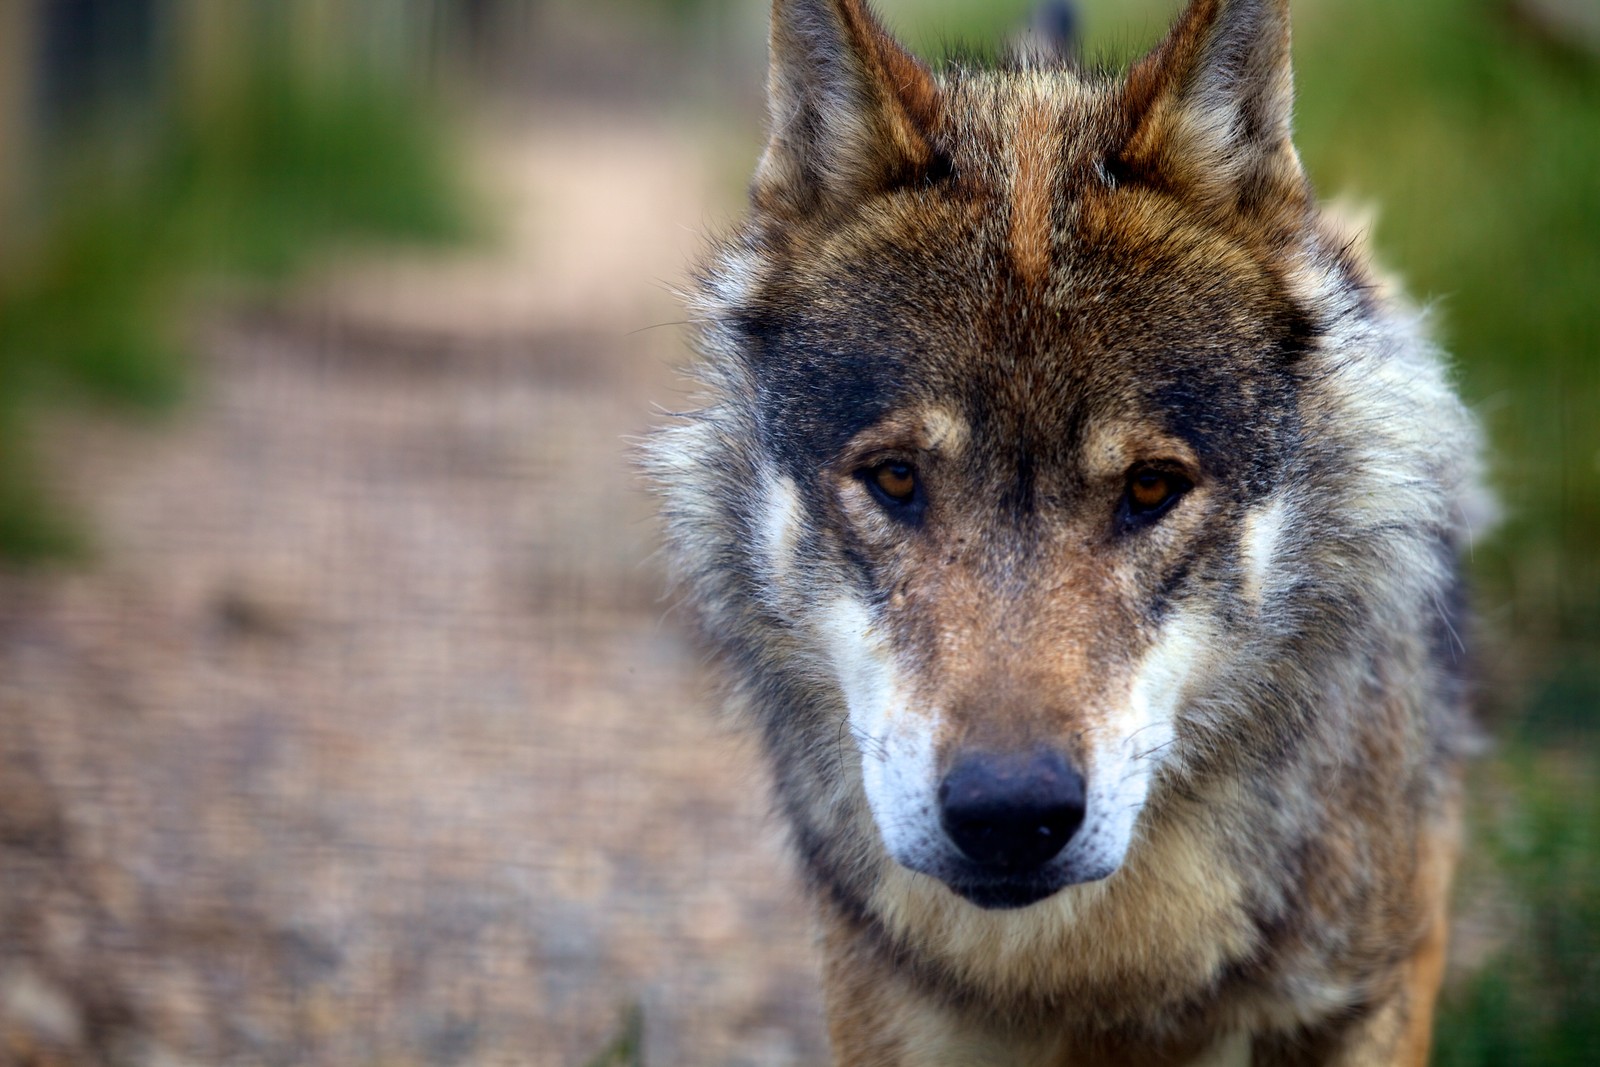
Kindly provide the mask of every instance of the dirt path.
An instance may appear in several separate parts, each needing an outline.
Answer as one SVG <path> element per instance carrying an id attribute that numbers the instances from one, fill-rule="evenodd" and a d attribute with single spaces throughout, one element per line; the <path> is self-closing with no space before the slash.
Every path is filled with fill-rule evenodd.
<path id="1" fill-rule="evenodd" d="M 59 475 L 92 518 L 102 549 L 96 566 L 74 576 L 0 576 L 0 1064 L 580 1064 L 609 1038 L 625 1005 L 643 1004 L 649 1064 L 792 1064 L 823 1060 L 809 935 L 752 757 L 712 719 L 697 657 L 667 618 L 647 502 L 626 466 L 624 438 L 648 424 L 650 402 L 674 403 L 682 337 L 674 328 L 628 332 L 682 316 L 657 280 L 680 276 L 715 186 L 691 131 L 580 114 L 544 118 L 488 155 L 510 221 L 503 246 L 451 259 L 387 260 L 337 272 L 285 309 L 234 317 L 206 330 L 205 378 L 193 407 L 167 429 L 74 423 L 53 440 Z"/>

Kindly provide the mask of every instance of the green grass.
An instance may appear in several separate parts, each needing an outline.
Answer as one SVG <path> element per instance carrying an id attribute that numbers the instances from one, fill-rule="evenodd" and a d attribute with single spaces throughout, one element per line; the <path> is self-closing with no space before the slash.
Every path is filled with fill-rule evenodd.
<path id="1" fill-rule="evenodd" d="M 1462 907 L 1485 911 L 1494 943 L 1468 976 L 1452 984 L 1441 1003 L 1434 1061 L 1439 1067 L 1552 1067 L 1600 1062 L 1600 830 L 1600 777 L 1592 757 L 1554 754 L 1519 744 L 1500 760 L 1474 775 L 1476 830 L 1463 877 Z"/>

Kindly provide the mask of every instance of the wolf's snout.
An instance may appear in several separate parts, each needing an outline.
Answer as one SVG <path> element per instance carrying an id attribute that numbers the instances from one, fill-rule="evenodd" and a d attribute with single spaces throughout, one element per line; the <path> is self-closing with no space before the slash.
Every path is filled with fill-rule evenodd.
<path id="1" fill-rule="evenodd" d="M 940 786 L 941 823 L 947 835 L 965 856 L 977 864 L 1006 873 L 1023 873 L 1040 867 L 1059 854 L 1082 823 L 1085 812 L 1085 780 L 1060 754 L 1047 749 L 1022 753 L 982 753 L 963 756 L 952 767 Z"/>

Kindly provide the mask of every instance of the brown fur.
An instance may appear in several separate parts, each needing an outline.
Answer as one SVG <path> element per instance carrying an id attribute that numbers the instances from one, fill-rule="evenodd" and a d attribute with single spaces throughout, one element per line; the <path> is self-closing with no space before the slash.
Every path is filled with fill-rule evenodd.
<path id="1" fill-rule="evenodd" d="M 1010 220 L 1012 253 L 1019 274 L 1030 284 L 1040 284 L 1045 279 L 1050 263 L 1053 238 L 1052 197 L 1055 132 L 1053 108 L 1046 101 L 1038 100 L 1026 107 L 1021 114 L 1016 139 L 1016 157 Z"/>

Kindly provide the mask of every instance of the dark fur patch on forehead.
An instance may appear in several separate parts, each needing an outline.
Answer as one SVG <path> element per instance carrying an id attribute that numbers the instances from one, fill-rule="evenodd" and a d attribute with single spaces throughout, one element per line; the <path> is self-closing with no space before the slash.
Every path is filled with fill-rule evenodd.
<path id="1" fill-rule="evenodd" d="M 1147 354 L 1148 371 L 1137 380 L 1137 404 L 1144 414 L 1190 446 L 1208 469 L 1225 479 L 1238 482 L 1250 495 L 1267 489 L 1277 465 L 1298 439 L 1299 361 L 1314 341 L 1316 330 L 1310 315 L 1290 301 L 1274 297 L 1249 310 L 1251 321 L 1243 327 L 1202 309 L 1177 329 L 1149 339 L 1163 350 Z"/>
<path id="2" fill-rule="evenodd" d="M 812 323 L 797 314 L 759 313 L 745 316 L 740 323 L 759 391 L 760 421 L 766 442 L 790 473 L 802 477 L 837 455 L 852 438 L 888 415 L 902 391 L 907 372 L 900 342 L 875 321 Z"/>
<path id="3" fill-rule="evenodd" d="M 1154 277 L 1131 277 L 1118 295 L 1053 316 L 1036 307 L 1009 307 L 1002 286 L 981 279 L 922 279 L 928 289 L 958 284 L 978 290 L 952 295 L 944 306 L 949 316 L 972 314 L 987 302 L 992 313 L 980 322 L 896 319 L 893 308 L 867 302 L 854 314 L 800 308 L 747 315 L 740 321 L 759 394 L 760 419 L 770 445 L 792 472 L 802 476 L 833 460 L 851 439 L 911 403 L 932 399 L 955 407 L 985 444 L 977 453 L 1007 459 L 1006 503 L 1020 515 L 1032 510 L 1040 476 L 1056 483 L 1073 461 L 1086 419 L 1144 422 L 1188 443 L 1209 470 L 1259 487 L 1293 439 L 1299 383 L 1298 359 L 1316 339 L 1312 318 L 1287 299 L 1268 296 L 1251 307 L 1217 291 L 1212 307 L 1157 271 Z M 1168 303 L 1186 303 L 1183 316 L 1171 315 Z"/>

